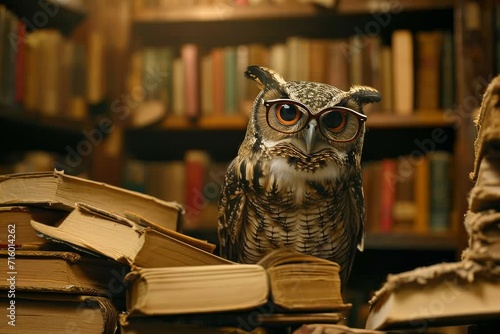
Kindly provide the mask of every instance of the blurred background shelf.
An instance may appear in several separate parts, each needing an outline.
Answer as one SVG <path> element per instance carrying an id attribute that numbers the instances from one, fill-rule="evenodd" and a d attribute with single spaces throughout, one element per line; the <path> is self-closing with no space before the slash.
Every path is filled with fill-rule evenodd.
<path id="1" fill-rule="evenodd" d="M 2 0 L 0 3 L 4 4 L 24 22 L 28 31 L 39 29 L 47 29 L 54 28 L 59 30 L 66 35 L 70 33 L 86 18 L 87 14 L 83 0 L 67 0 L 63 1 L 51 0 Z"/>

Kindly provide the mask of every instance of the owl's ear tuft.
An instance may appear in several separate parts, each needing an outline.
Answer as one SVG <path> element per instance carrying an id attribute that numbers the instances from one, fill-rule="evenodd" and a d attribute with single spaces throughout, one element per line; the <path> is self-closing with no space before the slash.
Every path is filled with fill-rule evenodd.
<path id="1" fill-rule="evenodd" d="M 361 105 L 367 104 L 369 103 L 380 102 L 382 98 L 380 93 L 375 89 L 371 87 L 365 86 L 357 86 L 357 85 L 350 88 L 349 92 L 348 92 L 351 98 Z"/>
<path id="2" fill-rule="evenodd" d="M 287 82 L 282 78 L 280 74 L 277 73 L 270 69 L 259 66 L 253 65 L 247 67 L 247 71 L 244 73 L 246 77 L 255 81 L 256 81 L 260 89 L 271 88 L 277 88 Z"/>

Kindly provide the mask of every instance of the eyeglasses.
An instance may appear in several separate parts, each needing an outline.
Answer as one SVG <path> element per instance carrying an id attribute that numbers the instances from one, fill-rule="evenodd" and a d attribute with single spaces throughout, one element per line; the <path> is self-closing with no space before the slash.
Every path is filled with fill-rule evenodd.
<path id="1" fill-rule="evenodd" d="M 276 99 L 262 102 L 266 108 L 266 117 L 268 125 L 273 129 L 279 132 L 287 134 L 294 134 L 304 129 L 309 123 L 310 119 L 316 119 L 321 133 L 327 138 L 336 142 L 349 142 L 355 140 L 360 134 L 363 123 L 367 120 L 367 116 L 348 108 L 339 106 L 331 107 L 322 110 L 316 114 L 312 114 L 308 107 L 297 101 L 286 99 Z"/>

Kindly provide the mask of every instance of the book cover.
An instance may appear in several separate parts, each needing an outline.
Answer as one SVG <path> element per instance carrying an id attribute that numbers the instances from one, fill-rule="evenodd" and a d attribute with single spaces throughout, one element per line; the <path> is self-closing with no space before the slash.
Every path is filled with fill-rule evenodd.
<path id="1" fill-rule="evenodd" d="M 49 240 L 62 243 L 93 254 L 98 254 L 127 265 L 148 268 L 224 264 L 232 264 L 232 262 L 212 254 L 215 245 L 177 232 L 143 222 L 136 222 L 118 215 L 88 205 L 80 204 L 57 226 L 52 226 L 32 220 L 31 224 L 38 234 Z"/>
<path id="2" fill-rule="evenodd" d="M 13 309 L 12 302 L 14 301 L 15 316 L 11 318 L 9 313 L 4 321 L 7 324 L 2 326 L 2 333 L 7 334 L 30 333 L 34 333 L 42 331 L 48 333 L 64 333 L 78 328 L 78 333 L 87 334 L 104 333 L 102 334 L 115 333 L 118 325 L 118 316 L 119 312 L 116 306 L 109 298 L 97 296 L 45 293 L 16 293 L 15 299 L 8 299 L 7 294 L 0 296 L 0 307 L 10 313 L 9 307 Z"/>
<path id="3" fill-rule="evenodd" d="M 146 221 L 173 230 L 177 230 L 181 219 L 183 210 L 182 206 L 174 202 L 167 202 L 148 195 L 80 177 L 68 175 L 63 172 L 56 170 L 52 172 L 41 172 L 0 175 L 0 205 L 19 205 L 23 204 L 40 205 L 45 205 L 69 211 L 75 208 L 75 203 L 80 202 L 135 220 Z"/>

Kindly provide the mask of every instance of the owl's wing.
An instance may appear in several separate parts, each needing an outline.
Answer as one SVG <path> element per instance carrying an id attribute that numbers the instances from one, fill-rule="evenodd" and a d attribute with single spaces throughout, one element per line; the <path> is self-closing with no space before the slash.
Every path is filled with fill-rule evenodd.
<path id="1" fill-rule="evenodd" d="M 218 236 L 221 256 L 232 261 L 237 261 L 238 247 L 238 242 L 243 220 L 243 212 L 245 204 L 245 197 L 236 168 L 236 158 L 229 166 L 225 176 L 225 180 L 221 192 L 218 211 Z"/>
<path id="2" fill-rule="evenodd" d="M 357 248 L 358 249 L 363 252 L 365 234 L 364 223 L 365 215 L 364 198 L 362 188 L 361 172 L 359 171 L 351 176 L 349 183 L 349 194 L 350 196 L 348 212 L 350 213 L 348 216 L 348 222 L 347 227 L 349 235 L 349 239 L 352 243 L 349 247 L 349 253 L 347 262 L 349 267 L 343 272 L 344 276 L 344 282 L 346 281 L 350 274 Z"/>

